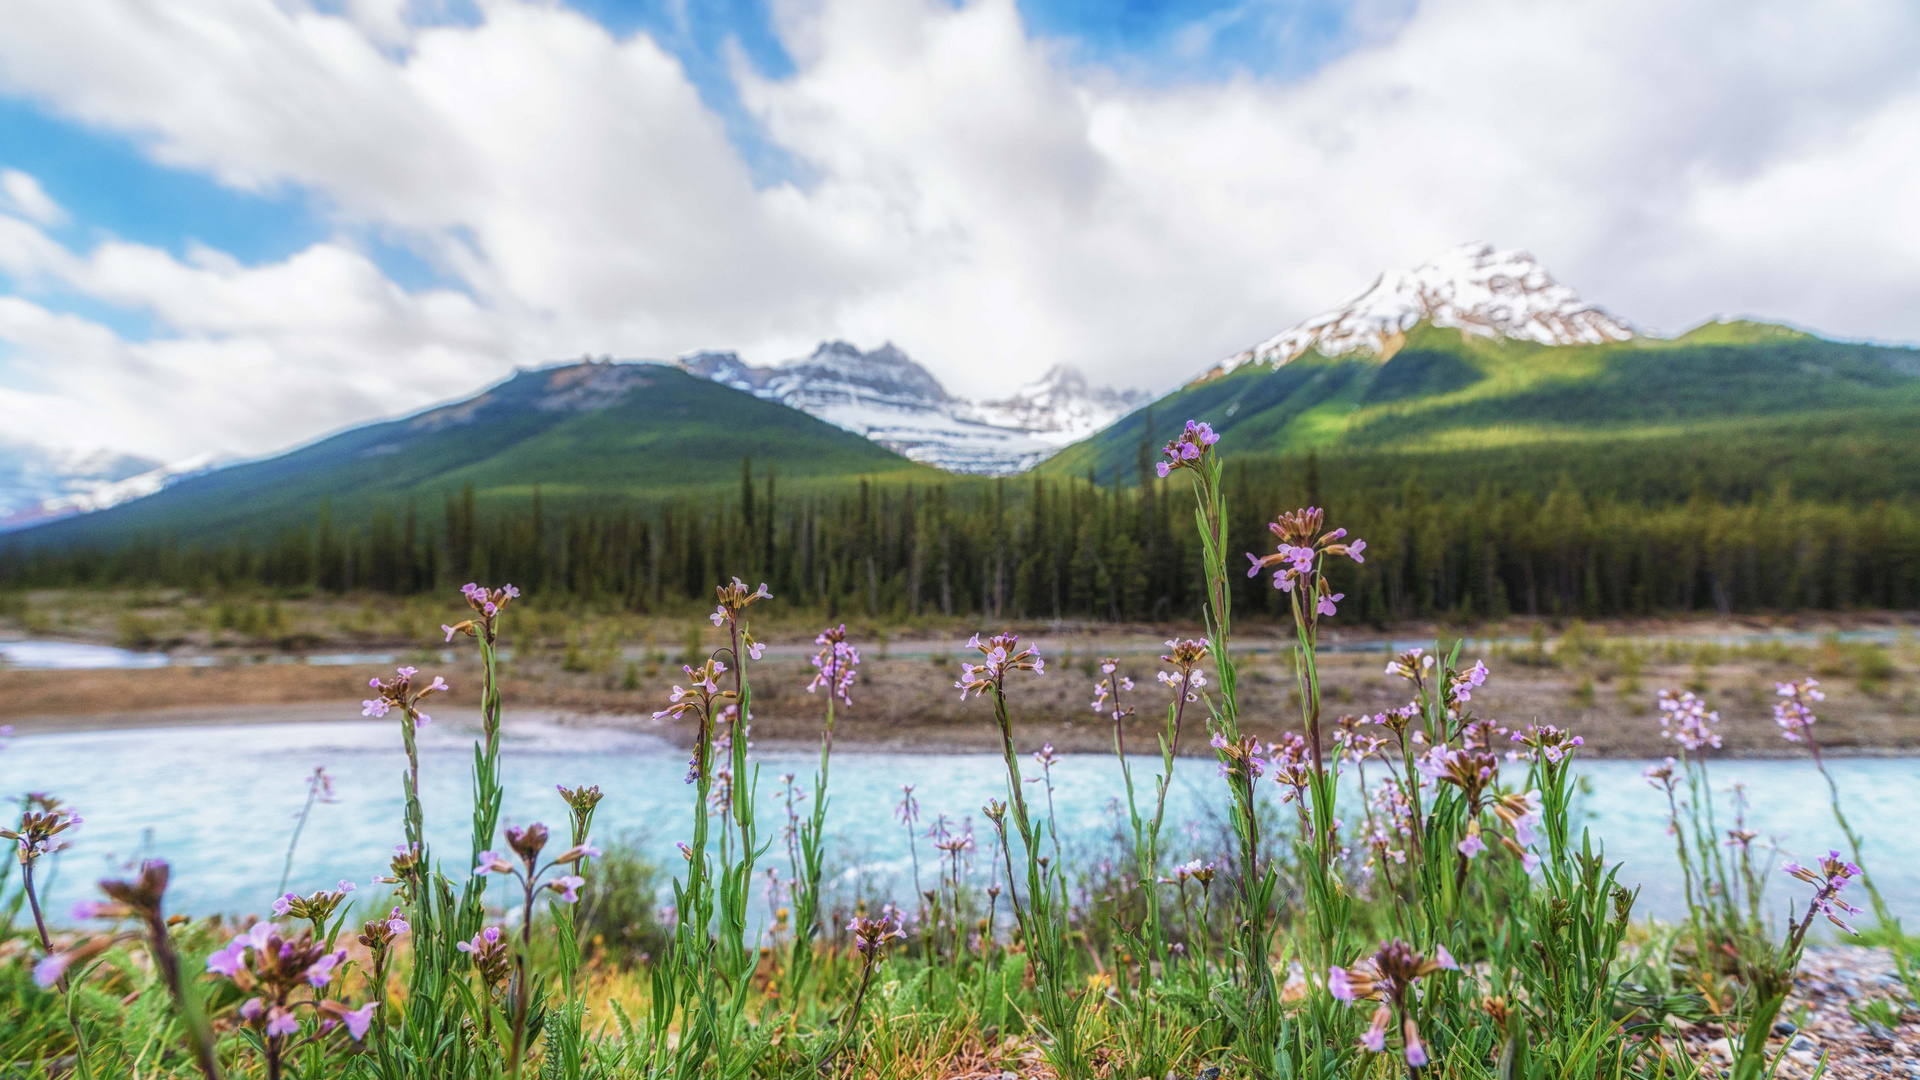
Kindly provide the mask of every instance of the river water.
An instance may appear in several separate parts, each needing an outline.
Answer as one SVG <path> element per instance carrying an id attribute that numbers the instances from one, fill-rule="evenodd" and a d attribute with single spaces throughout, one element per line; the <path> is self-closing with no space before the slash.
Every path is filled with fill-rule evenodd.
<path id="1" fill-rule="evenodd" d="M 323 765 L 333 780 L 334 802 L 315 805 L 294 857 L 291 887 L 309 891 L 344 878 L 366 885 L 399 841 L 404 760 L 395 723 L 382 721 L 174 728 L 15 736 L 0 751 L 0 796 L 40 790 L 61 796 L 86 816 L 51 878 L 53 912 L 92 895 L 94 880 L 144 853 L 165 856 L 175 866 L 169 910 L 196 913 L 261 911 L 270 903 L 312 769 Z M 633 829 L 664 867 L 678 867 L 674 846 L 692 822 L 685 753 L 651 736 L 512 720 L 504 734 L 505 823 L 564 823 L 567 814 L 553 786 L 596 784 L 606 793 L 595 828 L 601 839 Z M 987 847 L 981 804 L 1005 793 L 1001 760 L 992 754 L 919 754 L 841 751 L 834 756 L 828 860 L 856 886 L 909 892 L 912 862 L 906 830 L 892 814 L 904 784 L 913 783 L 924 825 L 942 812 L 958 823 L 970 815 L 981 834 L 981 873 Z M 1640 761 L 1583 762 L 1581 811 L 1627 883 L 1643 887 L 1639 913 L 1671 917 L 1680 911 L 1680 887 L 1663 797 L 1642 781 Z M 1854 758 L 1833 761 L 1852 821 L 1868 837 L 1868 866 L 1902 917 L 1920 921 L 1920 758 Z M 1841 842 L 1820 777 L 1806 761 L 1724 761 L 1712 763 L 1715 788 L 1746 785 L 1750 826 L 1777 843 L 1782 857 L 1810 858 Z M 438 722 L 422 730 L 422 793 L 430 839 L 443 856 L 467 850 L 473 730 Z M 1111 755 L 1063 755 L 1053 771 L 1055 814 L 1069 843 L 1095 853 L 1115 825 L 1112 799 L 1124 793 Z M 1211 759 L 1178 761 L 1169 800 L 1170 843 L 1203 855 L 1217 850 L 1222 791 Z M 769 857 L 784 867 L 780 774 L 812 775 L 816 754 L 759 751 L 762 835 L 775 841 Z M 1774 873 L 1769 895 L 1779 904 L 1804 898 L 1805 886 Z M 1144 797 L 1159 766 L 1155 758 L 1133 764 Z M 927 840 L 918 841 L 923 866 L 934 857 Z"/>

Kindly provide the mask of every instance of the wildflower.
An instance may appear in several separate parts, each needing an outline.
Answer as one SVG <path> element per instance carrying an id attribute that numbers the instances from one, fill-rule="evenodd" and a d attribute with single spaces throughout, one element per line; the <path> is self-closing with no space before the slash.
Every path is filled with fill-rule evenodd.
<path id="1" fill-rule="evenodd" d="M 1267 752 L 1276 782 L 1289 790 L 1283 796 L 1283 802 L 1298 802 L 1304 807 L 1307 790 L 1312 779 L 1311 751 L 1304 737 L 1297 733 L 1286 732 L 1279 743 L 1268 745 Z"/>
<path id="2" fill-rule="evenodd" d="M 1641 773 L 1650 785 L 1659 790 L 1671 791 L 1675 781 L 1675 773 L 1678 763 L 1675 758 L 1669 757 L 1662 762 L 1649 766 Z"/>
<path id="3" fill-rule="evenodd" d="M 455 943 L 457 949 L 472 956 L 477 970 L 487 985 L 494 986 L 505 980 L 510 962 L 510 948 L 504 939 L 500 927 L 490 925 L 478 933 L 470 940 Z"/>
<path id="4" fill-rule="evenodd" d="M 84 819 L 69 807 L 60 807 L 59 800 L 43 795 L 31 798 L 47 809 L 23 811 L 16 827 L 11 829 L 0 828 L 0 839 L 15 840 L 19 849 L 18 858 L 21 863 L 30 865 L 41 856 L 56 853 L 68 847 L 67 841 L 55 841 L 56 837 L 82 824 Z"/>
<path id="5" fill-rule="evenodd" d="M 1197 668 L 1207 654 L 1208 646 L 1203 642 L 1194 640 L 1169 639 L 1166 644 L 1170 651 L 1159 658 L 1175 666 L 1175 671 L 1159 671 L 1155 677 L 1184 698 L 1186 703 L 1197 703 L 1200 697 L 1199 691 L 1208 685 L 1205 674 Z"/>
<path id="6" fill-rule="evenodd" d="M 410 925 L 404 918 L 400 907 L 395 906 L 388 915 L 374 918 L 365 922 L 357 940 L 373 954 L 376 968 L 382 967 L 386 956 L 396 938 L 411 931 Z"/>
<path id="7" fill-rule="evenodd" d="M 587 786 L 571 789 L 561 785 L 556 785 L 556 789 L 576 817 L 590 815 L 604 796 L 597 786 Z"/>
<path id="8" fill-rule="evenodd" d="M 1262 558 L 1248 553 L 1251 564 L 1247 575 L 1252 578 L 1265 568 L 1278 566 L 1273 579 L 1274 587 L 1284 592 L 1292 592 L 1296 583 L 1312 577 L 1310 600 L 1314 602 L 1317 615 L 1335 615 L 1335 602 L 1345 597 L 1330 591 L 1320 570 L 1325 555 L 1346 555 L 1357 563 L 1364 563 L 1364 540 L 1345 541 L 1346 530 L 1337 529 L 1321 534 L 1324 512 L 1315 506 L 1288 512 L 1268 526 L 1279 542 L 1275 553 Z"/>
<path id="9" fill-rule="evenodd" d="M 848 925 L 847 930 L 853 935 L 855 948 L 864 957 L 874 956 L 890 940 L 904 940 L 906 936 L 891 905 L 886 905 L 877 920 L 856 915 Z"/>
<path id="10" fill-rule="evenodd" d="M 1862 910 L 1840 899 L 1839 894 L 1851 878 L 1862 876 L 1863 872 L 1858 865 L 1844 860 L 1836 849 L 1831 851 L 1819 861 L 1816 868 L 1807 868 L 1792 860 L 1781 867 L 1782 872 L 1816 886 L 1816 893 L 1810 901 L 1807 917 L 1809 921 L 1816 914 L 1825 916 L 1832 924 L 1850 934 L 1858 934 L 1854 927 L 1840 917 L 1840 913 L 1858 916 Z"/>
<path id="11" fill-rule="evenodd" d="M 429 685 L 417 692 L 412 690 L 412 679 L 419 671 L 411 666 L 403 666 L 397 669 L 395 677 L 389 680 L 369 679 L 369 686 L 377 693 L 375 698 L 363 701 L 363 716 L 384 718 L 393 708 L 399 708 L 416 727 L 431 723 L 431 717 L 419 711 L 419 703 L 430 695 L 451 690 L 443 677 L 435 676 Z"/>
<path id="12" fill-rule="evenodd" d="M 747 633 L 741 615 L 747 607 L 761 599 L 771 599 L 772 595 L 764 582 L 751 592 L 742 580 L 735 576 L 728 585 L 715 586 L 719 604 L 710 619 L 715 627 L 732 626 L 739 633 L 735 644 L 745 643 L 750 658 L 756 660 L 761 658 L 764 646 Z M 734 658 L 737 665 L 740 659 L 736 653 Z"/>
<path id="13" fill-rule="evenodd" d="M 1820 690 L 1818 681 L 1810 677 L 1801 680 L 1776 684 L 1776 694 L 1786 700 L 1774 704 L 1772 712 L 1785 740 L 1792 742 L 1810 741 L 1810 727 L 1818 719 L 1809 706 L 1810 702 L 1824 701 L 1826 695 Z"/>
<path id="14" fill-rule="evenodd" d="M 1223 734 L 1215 733 L 1210 740 L 1220 759 L 1218 770 L 1222 777 L 1242 777 L 1249 784 L 1263 775 L 1267 765 L 1263 750 L 1257 740 L 1247 735 L 1236 741 L 1229 741 Z"/>
<path id="15" fill-rule="evenodd" d="M 294 893 L 287 893 L 275 901 L 272 907 L 273 914 L 277 917 L 290 917 L 323 924 L 329 920 L 348 894 L 355 891 L 354 883 L 341 879 L 334 890 L 322 890 L 304 898 Z"/>
<path id="16" fill-rule="evenodd" d="M 1157 464 L 1156 471 L 1160 478 L 1167 478 L 1173 470 L 1186 468 L 1199 469 L 1202 461 L 1206 459 L 1219 438 L 1208 423 L 1188 420 L 1182 433 L 1163 447 L 1162 452 L 1167 459 Z"/>
<path id="17" fill-rule="evenodd" d="M 378 1001 L 369 1001 L 356 1010 L 349 1010 L 344 1004 L 333 1001 L 322 1001 L 317 1008 L 330 1018 L 323 1021 L 322 1030 L 327 1030 L 332 1023 L 342 1024 L 347 1030 L 351 1039 L 357 1042 L 363 1040 L 369 1028 L 378 1005 Z"/>
<path id="18" fill-rule="evenodd" d="M 1455 672 L 1449 680 L 1446 695 L 1449 708 L 1471 700 L 1472 690 L 1484 685 L 1489 673 L 1483 661 L 1476 661 L 1473 667 L 1464 672 Z"/>
<path id="19" fill-rule="evenodd" d="M 1486 846 L 1480 835 L 1479 822 L 1476 820 L 1469 823 L 1467 836 L 1455 846 L 1460 854 L 1470 859 L 1485 851 Z"/>
<path id="20" fill-rule="evenodd" d="M 1674 740 L 1689 752 L 1696 752 L 1705 747 L 1717 749 L 1722 745 L 1721 736 L 1712 727 L 1719 722 L 1718 712 L 1707 710 L 1705 701 L 1690 691 L 1678 692 L 1663 688 L 1658 694 L 1658 704 L 1661 711 L 1662 737 Z"/>
<path id="21" fill-rule="evenodd" d="M 1042 748 L 1031 755 L 1036 763 L 1040 766 L 1044 774 L 1049 773 L 1052 767 L 1058 764 L 1059 758 L 1050 742 L 1043 744 Z M 1043 778 L 1037 777 L 1026 779 L 1030 783 L 1037 782 Z"/>
<path id="22" fill-rule="evenodd" d="M 1531 846 L 1538 842 L 1538 830 L 1542 827 L 1543 815 L 1539 790 L 1531 790 L 1522 795 L 1507 795 L 1496 801 L 1493 806 L 1494 813 L 1514 830 L 1514 840 L 1523 847 Z"/>
<path id="23" fill-rule="evenodd" d="M 560 901 L 566 903 L 576 903 L 579 899 L 579 890 L 585 883 L 585 879 L 577 875 L 569 875 L 559 877 L 547 883 L 545 887 L 560 894 Z"/>
<path id="24" fill-rule="evenodd" d="M 906 784 L 902 786 L 902 800 L 895 807 L 894 816 L 903 823 L 910 826 L 918 819 L 919 813 L 918 805 L 913 795 L 916 785 Z"/>
<path id="25" fill-rule="evenodd" d="M 857 649 L 847 641 L 847 627 L 843 625 L 822 631 L 814 642 L 822 648 L 810 661 L 817 671 L 807 688 L 810 694 L 825 686 L 831 696 L 838 696 L 844 704 L 851 705 L 850 692 L 861 657 Z"/>
<path id="26" fill-rule="evenodd" d="M 1349 1004 L 1368 999 L 1380 1002 L 1367 1031 L 1361 1037 L 1361 1046 L 1373 1053 L 1385 1052 L 1387 1034 L 1397 1012 L 1401 1020 L 1405 1061 L 1416 1069 L 1429 1061 L 1410 1007 L 1413 982 L 1441 970 L 1459 971 L 1459 966 L 1443 946 L 1437 947 L 1433 958 L 1422 956 L 1403 941 L 1395 939 L 1382 945 L 1373 956 L 1349 967 L 1329 968 L 1327 986 L 1335 998 Z"/>
<path id="27" fill-rule="evenodd" d="M 983 643 L 976 632 L 968 642 L 968 646 L 979 651 L 985 660 L 981 664 L 963 663 L 961 677 L 953 686 L 962 690 L 961 699 L 965 700 L 969 694 L 983 694 L 990 688 L 999 694 L 1007 673 L 1017 670 L 1030 670 L 1037 674 L 1044 674 L 1044 660 L 1040 659 L 1038 646 L 1033 645 L 1021 646 L 1017 634 L 1006 632 L 995 636 Z"/>
<path id="28" fill-rule="evenodd" d="M 1095 682 L 1094 690 L 1095 698 L 1090 707 L 1095 713 L 1108 713 L 1116 723 L 1133 714 L 1133 708 L 1122 708 L 1118 695 L 1122 692 L 1132 692 L 1135 688 L 1131 677 L 1117 675 L 1118 658 L 1106 658 L 1100 665 L 1103 677 Z M 1112 708 L 1108 708 L 1108 698 L 1113 697 Z"/>
<path id="29" fill-rule="evenodd" d="M 1460 789 L 1469 804 L 1470 812 L 1475 813 L 1484 805 L 1484 794 L 1496 784 L 1500 759 L 1488 751 L 1465 748 L 1454 749 L 1443 746 L 1435 746 L 1415 760 L 1415 766 L 1424 775 L 1434 781 L 1451 784 Z"/>
<path id="30" fill-rule="evenodd" d="M 495 623 L 499 613 L 509 603 L 520 596 L 520 591 L 510 584 L 497 589 L 489 589 L 470 582 L 460 590 L 477 617 L 451 625 L 441 625 L 447 641 L 451 642 L 454 636 L 461 633 L 480 638 L 488 645 L 493 645 L 497 636 Z"/>
<path id="31" fill-rule="evenodd" d="M 1530 724 L 1522 731 L 1514 732 L 1511 737 L 1512 742 L 1523 744 L 1526 748 L 1523 756 L 1526 761 L 1533 761 L 1537 757 L 1555 765 L 1571 753 L 1572 749 L 1584 745 L 1583 737 L 1571 735 L 1564 730 L 1552 725 L 1538 725 Z"/>
<path id="32" fill-rule="evenodd" d="M 1427 654 L 1424 649 L 1416 647 L 1393 657 L 1386 666 L 1385 674 L 1398 676 L 1416 684 L 1420 683 L 1425 673 L 1433 668 L 1435 660 L 1431 654 Z"/>
<path id="33" fill-rule="evenodd" d="M 655 720 L 668 719 L 690 714 L 704 718 L 712 716 L 715 702 L 732 701 L 735 691 L 722 689 L 717 680 L 727 669 L 725 662 L 710 658 L 698 668 L 682 666 L 691 683 L 690 690 L 675 684 L 671 689 L 668 708 L 652 713 Z"/>

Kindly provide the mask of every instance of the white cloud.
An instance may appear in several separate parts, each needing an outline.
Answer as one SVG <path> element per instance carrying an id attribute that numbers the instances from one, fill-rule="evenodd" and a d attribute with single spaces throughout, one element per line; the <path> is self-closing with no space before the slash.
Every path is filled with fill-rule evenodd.
<path id="1" fill-rule="evenodd" d="M 0 169 L 0 209 L 17 215 L 41 225 L 56 226 L 64 223 L 67 219 L 66 213 L 45 191 L 35 177 L 14 169 Z"/>
<path id="2" fill-rule="evenodd" d="M 316 193 L 348 224 L 384 230 L 427 252 L 467 289 L 407 293 L 343 238 L 262 267 L 108 241 L 83 252 L 54 242 L 32 178 L 5 173 L 0 266 L 27 288 L 60 287 L 149 313 L 164 333 L 137 343 L 18 298 L 0 316 L 19 381 L 58 399 L 89 442 L 125 430 L 135 449 L 266 449 L 340 424 L 462 392 L 516 364 L 588 352 L 658 356 L 710 345 L 775 360 L 826 336 L 900 343 L 960 392 L 984 394 L 1061 359 L 1120 382 L 1162 386 L 1361 289 L 1374 274 L 1472 238 L 1531 249 L 1564 279 L 1634 322 L 1677 328 L 1719 311 L 1758 313 L 1849 336 L 1920 339 L 1907 298 L 1920 286 L 1920 206 L 1908 180 L 1920 165 L 1920 10 L 1904 0 L 1620 0 L 1435 0 L 1370 22 L 1355 51 L 1302 79 L 1165 85 L 1084 64 L 1070 44 L 1034 39 L 1011 0 L 797 0 L 776 9 L 796 74 L 773 80 L 736 67 L 742 101 L 808 180 L 760 188 L 674 57 L 643 34 L 617 39 L 583 16 L 541 1 L 483 0 L 478 26 L 420 25 L 408 0 L 353 0 L 341 16 L 275 0 L 71 0 L 11 6 L 0 42 L 0 90 L 31 95 L 75 120 L 133 136 L 158 159 L 251 191 L 293 186 Z"/>

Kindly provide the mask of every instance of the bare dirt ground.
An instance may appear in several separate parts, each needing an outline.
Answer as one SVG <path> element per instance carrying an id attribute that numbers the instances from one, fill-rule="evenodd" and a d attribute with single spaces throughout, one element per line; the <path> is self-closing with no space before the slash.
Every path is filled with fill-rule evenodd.
<path id="1" fill-rule="evenodd" d="M 1540 641 L 1510 638 L 1464 647 L 1461 662 L 1485 658 L 1495 675 L 1473 701 L 1479 713 L 1509 724 L 1553 723 L 1585 736 L 1590 756 L 1645 758 L 1666 754 L 1653 701 L 1660 687 L 1693 688 L 1719 710 L 1728 755 L 1793 756 L 1800 751 L 1781 740 L 1771 715 L 1774 682 L 1816 674 L 1829 694 L 1818 728 L 1823 744 L 1839 754 L 1920 752 L 1920 651 L 1908 636 L 1866 645 L 1815 638 L 1806 644 L 1728 647 L 1699 643 L 1702 632 L 1641 637 L 1615 628 L 1582 628 Z M 358 718 L 367 679 L 405 661 L 450 679 L 455 708 L 477 706 L 478 673 L 471 644 L 455 643 L 450 664 L 437 653 L 397 652 L 344 665 L 300 663 L 296 655 L 215 654 L 213 666 L 67 671 L 0 670 L 0 721 L 21 731 L 169 724 Z M 929 751 L 989 750 L 997 744 L 987 704 L 961 700 L 953 685 L 967 650 L 953 637 L 915 640 L 893 635 L 885 647 L 868 640 L 852 707 L 838 710 L 839 745 Z M 1122 633 L 1104 629 L 1096 634 L 1041 633 L 1047 674 L 1013 676 L 1009 694 L 1023 744 L 1049 742 L 1061 750 L 1110 751 L 1114 729 L 1090 710 L 1097 658 L 1115 654 L 1138 687 L 1126 700 L 1137 712 L 1124 726 L 1129 749 L 1152 750 L 1170 697 L 1155 679 L 1162 631 Z M 508 703 L 558 712 L 584 724 L 611 725 L 684 739 L 687 733 L 651 718 L 682 673 L 660 650 L 611 643 L 594 655 L 562 640 L 544 647 L 524 645 L 505 666 L 503 683 Z M 754 666 L 756 742 L 764 746 L 814 744 L 819 737 L 825 701 L 804 689 L 812 673 L 806 640 L 777 641 L 767 658 Z M 1243 724 L 1268 740 L 1299 723 L 1297 688 L 1284 640 L 1270 633 L 1247 635 L 1248 650 L 1239 661 Z M 1406 702 L 1406 684 L 1384 673 L 1387 638 L 1367 652 L 1328 653 L 1319 658 L 1328 716 L 1374 713 Z M 1194 706 L 1181 751 L 1205 754 L 1204 706 Z"/>

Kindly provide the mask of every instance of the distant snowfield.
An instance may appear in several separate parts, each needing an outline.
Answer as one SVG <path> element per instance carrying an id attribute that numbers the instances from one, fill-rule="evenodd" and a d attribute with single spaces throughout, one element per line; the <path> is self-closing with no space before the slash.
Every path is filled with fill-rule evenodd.
<path id="1" fill-rule="evenodd" d="M 890 343 L 866 353 L 843 341 L 823 342 L 810 356 L 767 367 L 747 365 L 731 352 L 702 352 L 681 358 L 679 365 L 691 373 L 792 407 L 869 438 L 913 460 L 960 473 L 1002 475 L 1024 471 L 1066 445 L 1093 434 L 1150 399 L 1147 392 L 1091 386 L 1079 371 L 1060 365 L 1001 401 L 975 403 L 952 396 L 931 373 Z"/>

